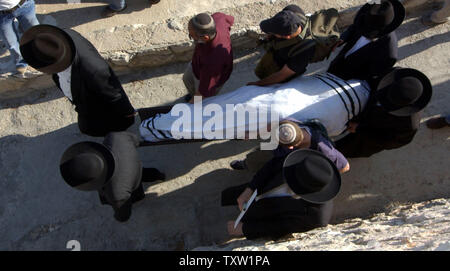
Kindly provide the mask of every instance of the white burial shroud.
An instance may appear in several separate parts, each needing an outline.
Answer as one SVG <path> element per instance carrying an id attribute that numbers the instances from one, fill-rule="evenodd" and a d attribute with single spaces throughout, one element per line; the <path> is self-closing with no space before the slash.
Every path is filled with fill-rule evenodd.
<path id="1" fill-rule="evenodd" d="M 185 139 L 193 139 L 194 132 L 197 138 L 203 138 L 212 139 L 209 132 L 211 126 L 220 132 L 220 137 L 214 139 L 230 139 L 229 135 L 224 132 L 228 129 L 235 129 L 234 138 L 236 138 L 236 130 L 256 131 L 258 119 L 252 119 L 247 116 L 244 123 L 238 122 L 237 113 L 240 104 L 247 110 L 257 110 L 261 115 L 261 108 L 266 107 L 266 111 L 275 110 L 279 116 L 279 120 L 286 118 L 291 118 L 301 121 L 312 119 L 318 119 L 326 128 L 330 136 L 336 136 L 345 131 L 347 122 L 362 111 L 368 100 L 370 90 L 368 85 L 365 81 L 357 80 L 351 80 L 345 81 L 329 73 L 324 73 L 308 76 L 300 76 L 286 83 L 273 85 L 265 87 L 253 86 L 245 86 L 227 93 L 203 99 L 201 109 L 197 103 L 198 112 L 205 111 L 209 107 L 214 113 L 194 115 L 194 104 L 182 104 L 185 109 L 189 108 L 190 112 L 185 116 L 176 110 L 177 104 L 168 114 L 159 114 L 143 121 L 140 126 L 140 132 L 143 139 L 147 141 L 155 142 L 173 139 L 180 133 L 171 133 L 175 131 L 183 131 Z M 214 116 L 214 121 L 221 120 L 220 125 L 211 125 Z M 226 120 L 227 115 L 232 117 L 234 113 L 234 121 Z M 267 115 L 265 123 L 269 123 L 271 118 Z M 180 126 L 181 118 L 184 117 L 184 125 Z"/>

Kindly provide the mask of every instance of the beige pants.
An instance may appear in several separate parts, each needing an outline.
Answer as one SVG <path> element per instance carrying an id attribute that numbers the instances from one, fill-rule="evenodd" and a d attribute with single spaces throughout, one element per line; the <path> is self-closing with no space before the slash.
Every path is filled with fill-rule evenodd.
<path id="1" fill-rule="evenodd" d="M 450 0 L 445 0 L 444 5 L 440 10 L 436 11 L 431 14 L 431 20 L 436 23 L 441 23 L 447 21 L 447 17 L 449 17 L 450 15 Z"/>
<path id="2" fill-rule="evenodd" d="M 437 2 L 435 3 L 443 2 L 445 2 L 444 3 L 443 7 L 439 10 L 435 11 L 431 13 L 431 21 L 437 23 L 442 23 L 447 21 L 447 17 L 449 17 L 450 15 L 450 0 L 443 0 L 445 1 L 439 0 L 434 0 L 431 2 Z M 407 10 L 413 7 L 420 6 L 431 1 L 427 0 L 403 0 L 402 3 Z"/>
<path id="3" fill-rule="evenodd" d="M 183 75 L 183 81 L 189 93 L 189 94 L 194 95 L 197 90 L 198 90 L 199 86 L 199 80 L 196 78 L 192 68 L 192 63 L 190 62 L 187 66 Z"/>
<path id="4" fill-rule="evenodd" d="M 194 95 L 199 88 L 199 80 L 198 80 L 193 72 L 192 65 L 191 61 L 187 66 L 184 73 L 182 78 L 185 85 L 187 89 L 189 94 Z M 216 94 L 222 89 L 223 85 L 220 86 L 216 88 Z"/>

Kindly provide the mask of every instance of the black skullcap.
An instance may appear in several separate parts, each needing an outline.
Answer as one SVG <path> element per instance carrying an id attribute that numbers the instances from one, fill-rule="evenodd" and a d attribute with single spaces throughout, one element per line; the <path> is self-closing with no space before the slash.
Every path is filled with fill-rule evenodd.
<path id="1" fill-rule="evenodd" d="M 197 24 L 202 26 L 206 26 L 212 21 L 212 17 L 209 15 L 205 13 L 201 13 L 197 15 L 194 18 L 193 22 Z"/>
<path id="2" fill-rule="evenodd" d="M 191 19 L 190 22 L 196 33 L 202 35 L 210 35 L 215 33 L 216 29 L 215 27 L 215 23 L 213 19 L 209 14 L 205 13 L 200 13 Z"/>

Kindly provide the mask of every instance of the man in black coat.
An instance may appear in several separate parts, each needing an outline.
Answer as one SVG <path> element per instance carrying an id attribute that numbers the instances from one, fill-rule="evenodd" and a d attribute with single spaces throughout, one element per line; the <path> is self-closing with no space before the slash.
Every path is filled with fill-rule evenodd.
<path id="1" fill-rule="evenodd" d="M 397 0 L 382 0 L 380 4 L 366 4 L 360 9 L 355 17 L 354 22 L 341 36 L 342 44 L 346 44 L 338 55 L 331 63 L 327 71 L 345 80 L 353 79 L 370 80 L 374 77 L 378 76 L 387 70 L 393 67 L 398 58 L 398 43 L 394 30 L 400 26 L 405 16 L 405 10 L 401 3 Z"/>
<path id="2" fill-rule="evenodd" d="M 318 120 L 314 119 L 307 121 L 301 122 L 292 118 L 287 118 L 279 122 L 279 131 L 277 139 L 279 144 L 277 148 L 272 151 L 264 151 L 256 148 L 248 153 L 245 160 L 235 160 L 230 163 L 231 167 L 236 170 L 242 170 L 246 169 L 254 173 L 270 160 L 278 160 L 281 162 L 292 152 L 298 149 L 310 149 L 318 151 L 322 153 L 336 165 L 340 173 L 344 173 L 350 170 L 350 166 L 347 160 L 334 146 L 331 139 L 329 137 L 325 128 Z"/>
<path id="3" fill-rule="evenodd" d="M 132 210 L 132 204 L 143 199 L 145 195 L 142 182 L 149 182 L 165 179 L 165 175 L 154 168 L 143 168 L 136 148 L 139 144 L 137 136 L 128 132 L 112 132 L 107 135 L 102 144 L 91 142 L 81 142 L 73 145 L 66 150 L 61 158 L 60 169 L 61 174 L 64 179 L 71 187 L 84 191 L 98 191 L 101 203 L 111 205 L 114 210 L 114 218 L 122 223 L 130 218 Z"/>
<path id="4" fill-rule="evenodd" d="M 432 87 L 428 78 L 422 73 L 413 69 L 396 67 L 380 78 L 372 87 L 372 92 L 368 103 L 362 113 L 349 122 L 349 128 L 350 134 L 335 142 L 336 147 L 346 158 L 364 157 L 368 157 L 383 150 L 399 148 L 410 143 L 418 130 L 420 122 L 420 111 L 427 105 L 431 98 L 432 92 Z"/>
<path id="5" fill-rule="evenodd" d="M 228 231 L 231 236 L 244 236 L 248 239 L 267 237 L 276 239 L 290 233 L 308 231 L 315 228 L 326 226 L 331 219 L 333 208 L 332 199 L 338 194 L 341 183 L 341 177 L 335 164 L 320 152 L 308 149 L 300 149 L 291 153 L 284 159 L 272 159 L 261 168 L 250 183 L 228 188 L 222 192 L 222 206 L 238 204 L 241 212 L 244 208 L 248 210 L 235 228 L 235 221 L 228 222 Z M 258 194 L 254 203 L 248 203 L 250 196 L 246 195 L 247 191 Z M 242 202 L 239 198 L 246 198 L 247 203 Z"/>
<path id="6" fill-rule="evenodd" d="M 108 64 L 89 41 L 73 30 L 63 30 L 51 25 L 37 25 L 25 32 L 21 39 L 20 49 L 25 60 L 34 68 L 44 73 L 53 74 L 53 80 L 58 87 L 71 102 L 78 113 L 78 124 L 81 132 L 91 136 L 105 136 L 108 132 L 125 130 L 133 124 L 136 113 L 118 79 Z"/>

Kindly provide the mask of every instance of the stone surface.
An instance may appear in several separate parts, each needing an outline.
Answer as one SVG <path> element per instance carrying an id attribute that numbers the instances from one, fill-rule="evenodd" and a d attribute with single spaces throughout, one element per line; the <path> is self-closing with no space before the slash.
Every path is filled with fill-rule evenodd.
<path id="1" fill-rule="evenodd" d="M 416 204 L 406 204 L 398 206 L 392 206 L 387 212 L 377 214 L 367 219 L 359 218 L 348 220 L 343 223 L 313 230 L 306 233 L 295 233 L 283 239 L 272 241 L 262 240 L 251 241 L 243 239 L 236 239 L 220 246 L 200 247 L 193 250 L 198 251 L 268 251 L 343 251 L 399 251 L 450 251 L 450 199 L 437 199 Z"/>
<path id="2" fill-rule="evenodd" d="M 22 89 L 30 92 L 20 99 L 9 98 L 0 100 L 0 250 L 65 250 L 68 240 L 80 240 L 82 250 L 180 250 L 219 244 L 228 239 L 226 232 L 226 222 L 238 216 L 238 209 L 231 207 L 220 207 L 220 193 L 224 188 L 248 181 L 251 176 L 246 172 L 232 171 L 229 166 L 230 161 L 242 158 L 258 142 L 248 141 L 225 141 L 140 148 L 139 152 L 145 166 L 158 167 L 167 174 L 167 181 L 146 186 L 146 199 L 134 206 L 131 220 L 123 224 L 114 221 L 111 207 L 100 205 L 97 194 L 73 190 L 66 185 L 59 174 L 59 160 L 64 150 L 74 143 L 86 140 L 98 141 L 102 140 L 80 134 L 76 122 L 76 114 L 72 106 L 56 88 L 38 89 L 30 82 Z M 342 190 L 335 201 L 335 216 L 332 223 L 340 223 L 346 219 L 358 217 L 363 218 L 385 211 L 392 203 L 420 202 L 438 198 L 450 198 L 450 170 L 448 166 L 448 154 L 450 150 L 450 129 L 430 130 L 422 124 L 412 143 L 400 149 L 382 152 L 366 159 L 350 159 L 351 171 L 343 176 Z M 429 77 L 433 85 L 433 98 L 422 114 L 422 122 L 435 115 L 449 112 L 450 49 L 448 24 L 426 29 L 420 22 L 420 15 L 412 14 L 398 30 L 400 60 L 397 65 L 419 69 Z M 156 68 L 135 70 L 119 77 L 133 105 L 138 108 L 179 102 L 186 93 L 181 78 L 187 63 L 176 63 Z M 253 70 L 260 56 L 260 51 L 249 49 L 236 54 L 233 74 L 224 87 L 224 92 L 236 89 L 255 79 Z M 308 73 L 327 70 L 328 61 L 309 66 Z M 170 49 L 187 58 L 182 46 Z M 338 1 L 337 5 L 350 6 L 349 1 Z M 137 133 L 136 126 L 130 130 Z M 0 81 L 0 89 L 5 85 Z"/>
<path id="3" fill-rule="evenodd" d="M 200 1 L 193 5 L 185 3 L 177 3 L 173 0 L 168 0 L 155 5 L 148 9 L 145 3 L 130 3 L 126 12 L 107 19 L 100 18 L 100 12 L 103 5 L 96 3 L 66 3 L 62 0 L 42 1 L 37 0 L 37 14 L 41 23 L 53 24 L 63 28 L 72 28 L 85 36 L 110 63 L 117 73 L 128 73 L 137 68 L 147 68 L 160 66 L 176 62 L 188 61 L 193 51 L 193 44 L 188 38 L 186 29 L 188 21 L 194 14 L 201 12 L 213 12 L 220 11 L 235 16 L 235 23 L 230 33 L 235 51 L 256 47 L 256 41 L 261 33 L 258 26 L 262 18 L 269 18 L 288 4 L 297 4 L 303 8 L 306 13 L 312 13 L 318 9 L 333 7 L 341 11 L 338 26 L 342 29 L 351 23 L 359 5 L 364 4 L 365 0 L 345 1 L 321 1 L 317 3 L 304 0 L 270 2 L 266 1 L 216 1 L 207 5 L 208 1 Z M 42 89 L 50 87 L 52 83 L 49 78 L 35 73 L 28 74 L 28 80 L 18 79 L 13 76 L 14 66 L 7 56 L 0 56 L 0 81 L 2 85 L 0 91 L 0 98 L 23 97 L 29 93 L 21 91 L 31 85 L 36 89 Z M 432 1 L 418 0 L 407 2 L 406 6 L 411 13 L 417 10 L 425 4 Z"/>

